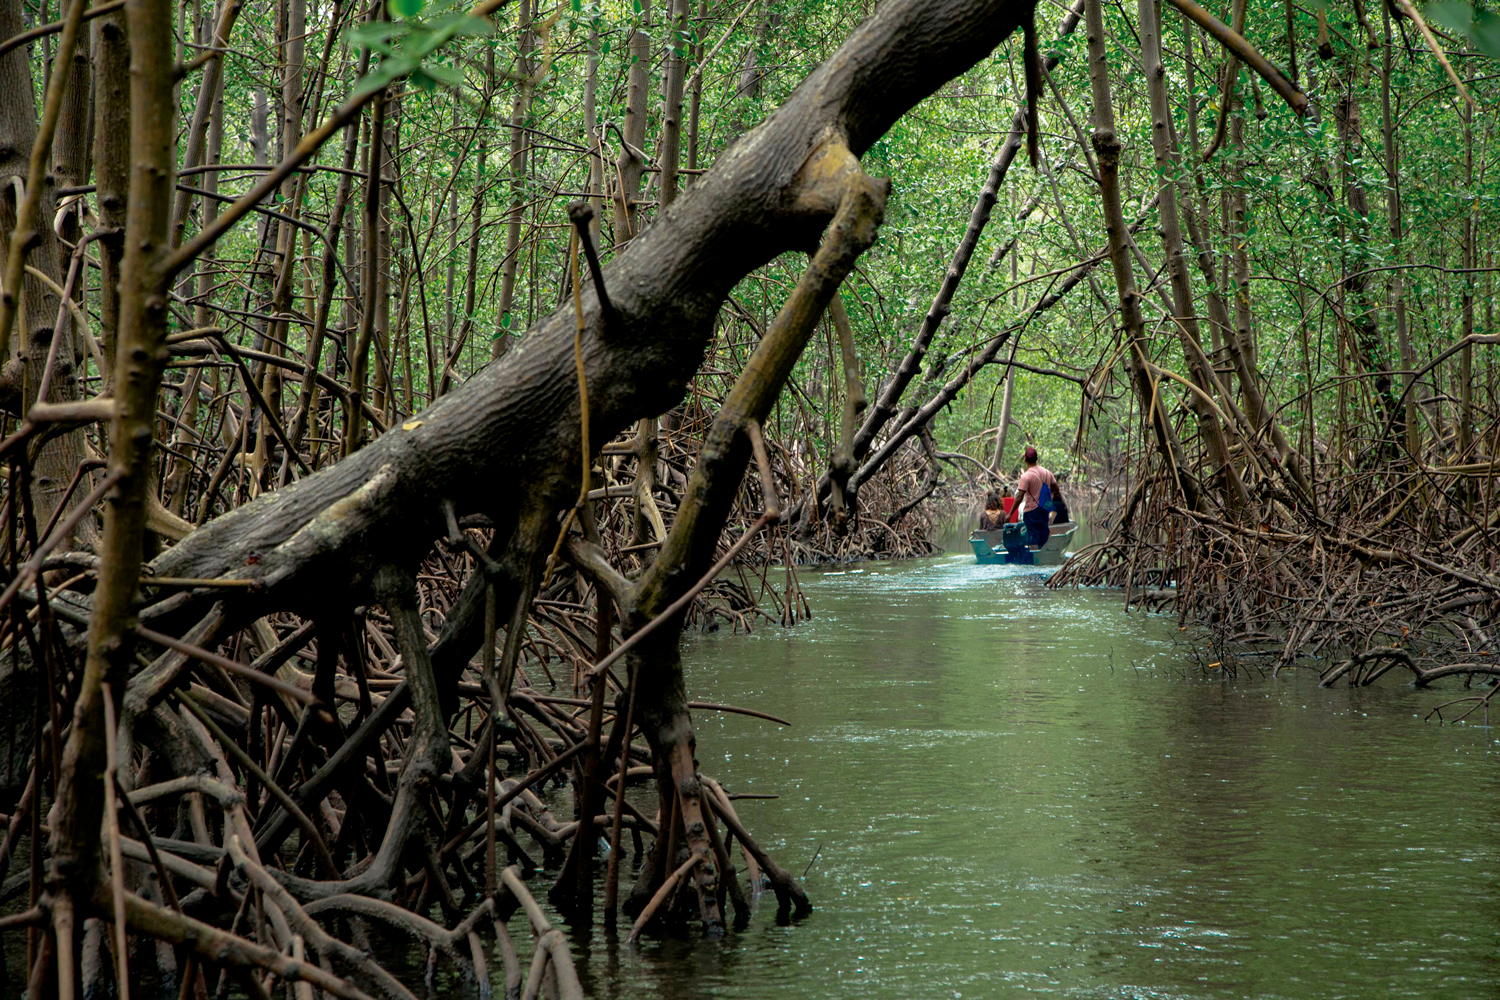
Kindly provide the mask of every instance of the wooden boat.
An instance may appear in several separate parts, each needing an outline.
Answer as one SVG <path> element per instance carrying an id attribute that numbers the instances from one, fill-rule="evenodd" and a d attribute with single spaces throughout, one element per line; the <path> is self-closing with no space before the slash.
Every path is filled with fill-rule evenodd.
<path id="1" fill-rule="evenodd" d="M 1048 540 L 1040 550 L 1032 551 L 1027 543 L 1027 532 L 1023 523 L 1009 523 L 996 530 L 975 529 L 969 540 L 979 564 L 1040 565 L 1061 565 L 1073 535 L 1079 526 L 1075 521 L 1052 523 Z"/>

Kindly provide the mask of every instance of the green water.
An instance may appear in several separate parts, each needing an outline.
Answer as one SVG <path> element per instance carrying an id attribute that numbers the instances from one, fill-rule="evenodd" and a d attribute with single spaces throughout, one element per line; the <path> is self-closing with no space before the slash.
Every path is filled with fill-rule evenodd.
<path id="1" fill-rule="evenodd" d="M 648 939 L 629 949 L 598 929 L 574 942 L 590 997 L 987 998 L 1037 993 L 1071 997 L 1493 997 L 1500 993 L 1500 824 L 1495 796 L 1500 745 L 1485 726 L 1438 727 L 1421 716 L 1462 691 L 1415 691 L 1390 674 L 1376 689 L 1320 691 L 1308 670 L 1276 678 L 1205 679 L 1169 619 L 1123 614 L 1119 594 L 1044 591 L 1034 570 L 978 566 L 959 555 L 805 578 L 816 619 L 794 629 L 692 637 L 687 661 L 691 697 L 754 706 L 792 720 L 792 729 L 741 717 L 698 713 L 699 765 L 734 792 L 778 792 L 779 800 L 738 802 L 740 814 L 769 850 L 797 875 L 822 848 L 804 884 L 817 910 L 793 926 L 778 926 L 770 893 L 748 929 L 717 941 Z"/>

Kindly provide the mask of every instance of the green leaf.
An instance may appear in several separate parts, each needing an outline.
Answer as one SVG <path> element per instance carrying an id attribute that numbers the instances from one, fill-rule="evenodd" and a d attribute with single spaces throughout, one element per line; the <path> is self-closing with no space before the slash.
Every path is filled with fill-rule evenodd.
<path id="1" fill-rule="evenodd" d="M 1468 36 L 1479 53 L 1493 60 L 1500 60 L 1500 15 L 1487 11 L 1476 11 L 1473 26 Z"/>
<path id="2" fill-rule="evenodd" d="M 1422 14 L 1427 20 L 1456 34 L 1467 37 L 1473 20 L 1473 8 L 1462 0 L 1431 0 L 1423 7 Z"/>
<path id="3" fill-rule="evenodd" d="M 461 71 L 451 66 L 438 63 L 432 63 L 422 65 L 422 71 L 435 80 L 445 85 L 455 87 L 464 84 L 464 77 Z"/>
<path id="4" fill-rule="evenodd" d="M 476 36 L 489 36 L 495 32 L 495 24 L 487 18 L 474 16 L 465 14 L 461 19 L 454 24 L 453 29 L 455 35 Z"/>
<path id="5" fill-rule="evenodd" d="M 413 39 L 406 49 L 407 53 L 419 61 L 442 46 L 446 41 L 445 36 L 439 32 L 423 31 Z"/>
<path id="6" fill-rule="evenodd" d="M 353 46 L 372 47 L 376 44 L 406 33 L 407 25 L 386 21 L 359 23 L 346 31 L 346 40 Z"/>
<path id="7" fill-rule="evenodd" d="M 419 68 L 419 63 L 415 58 L 399 54 L 383 58 L 378 65 L 363 77 L 354 88 L 350 97 L 356 98 L 364 96 L 380 89 L 399 77 L 406 75 Z"/>
<path id="8" fill-rule="evenodd" d="M 403 19 L 413 17 L 421 11 L 425 5 L 425 0 L 388 0 L 388 8 L 392 16 Z"/>

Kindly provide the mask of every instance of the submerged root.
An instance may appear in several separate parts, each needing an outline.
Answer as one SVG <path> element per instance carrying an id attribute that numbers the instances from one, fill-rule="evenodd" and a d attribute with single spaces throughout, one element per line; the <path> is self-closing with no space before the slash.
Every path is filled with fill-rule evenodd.
<path id="1" fill-rule="evenodd" d="M 211 992 L 223 980 L 259 997 L 280 983 L 306 983 L 335 997 L 410 999 L 410 985 L 370 955 L 365 928 L 381 927 L 453 975 L 483 996 L 522 995 L 544 983 L 560 996 L 581 996 L 566 936 L 550 923 L 525 882 L 543 866 L 586 856 L 589 875 L 560 878 L 562 908 L 578 920 L 590 915 L 568 893 L 593 892 L 604 866 L 592 864 L 601 848 L 643 867 L 647 892 L 659 896 L 630 934 L 678 929 L 694 917 L 719 934 L 731 903 L 742 926 L 765 879 L 784 915 L 809 911 L 806 894 L 756 843 L 716 780 L 698 774 L 687 744 L 659 760 L 636 724 L 627 725 L 628 694 L 605 672 L 598 712 L 582 663 L 598 625 L 599 591 L 579 572 L 563 572 L 534 602 L 518 641 L 513 686 L 497 714 L 481 662 L 455 664 L 451 644 L 484 605 L 465 600 L 461 580 L 481 573 L 472 552 L 435 553 L 415 577 L 390 577 L 382 604 L 361 609 L 352 629 L 311 628 L 293 615 L 277 614 L 241 632 L 223 630 L 199 656 L 166 651 L 178 690 L 126 723 L 141 752 L 119 777 L 137 821 L 120 818 L 129 934 L 153 937 L 179 949 L 172 965 Z M 1 867 L 27 846 L 39 802 L 34 781 L 9 816 Z M 272 669 L 299 698 L 216 667 L 218 659 Z M 635 795 L 659 773 L 669 775 L 676 800 L 654 810 Z M 517 910 L 526 912 L 535 945 L 530 958 L 518 953 L 504 921 Z M 43 891 L 39 908 L 7 922 L 14 929 L 49 921 L 53 900 Z M 786 724 L 757 708 L 694 702 L 694 710 L 737 712 Z M 652 859 L 671 850 L 698 859 L 685 871 L 680 858 L 658 876 Z M 27 873 L 5 883 L 5 895 L 20 895 L 33 881 Z M 45 765 L 49 745 L 45 726 L 34 749 Z M 588 775 L 603 776 L 594 795 L 583 795 Z M 94 914 L 110 921 L 112 904 L 103 898 Z M 737 845 L 745 863 L 738 873 L 729 861 Z M 141 683 L 157 683 L 162 671 L 147 669 Z"/>

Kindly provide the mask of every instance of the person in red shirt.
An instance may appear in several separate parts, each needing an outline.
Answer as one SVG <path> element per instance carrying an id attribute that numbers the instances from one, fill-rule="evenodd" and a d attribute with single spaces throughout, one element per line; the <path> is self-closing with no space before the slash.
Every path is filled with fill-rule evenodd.
<path id="1" fill-rule="evenodd" d="M 1053 497 L 1057 491 L 1057 481 L 1053 473 L 1038 464 L 1038 453 L 1034 447 L 1028 446 L 1024 453 L 1025 470 L 1017 482 L 1017 501 L 1022 509 L 1021 520 L 1028 528 L 1030 547 L 1033 551 L 1039 550 L 1046 542 L 1050 535 L 1049 523 L 1053 508 Z"/>

